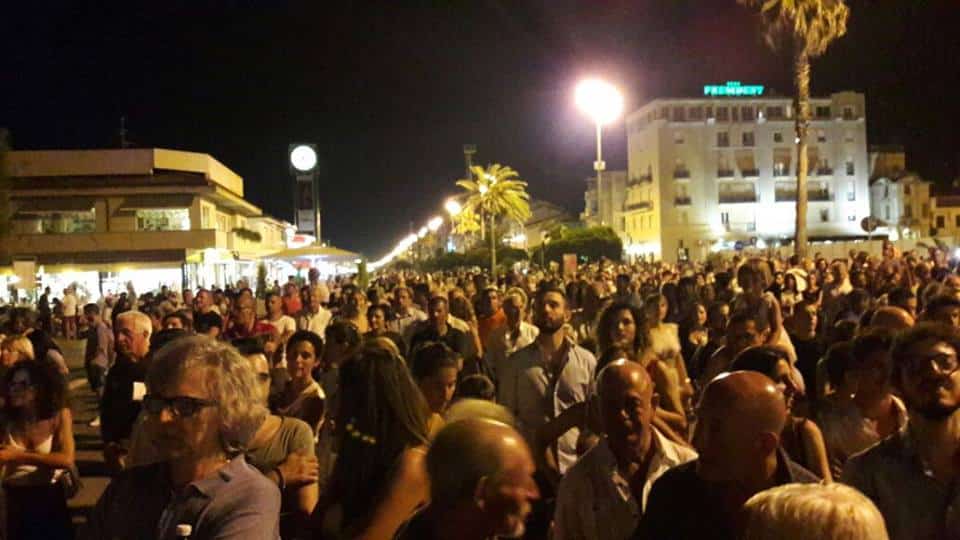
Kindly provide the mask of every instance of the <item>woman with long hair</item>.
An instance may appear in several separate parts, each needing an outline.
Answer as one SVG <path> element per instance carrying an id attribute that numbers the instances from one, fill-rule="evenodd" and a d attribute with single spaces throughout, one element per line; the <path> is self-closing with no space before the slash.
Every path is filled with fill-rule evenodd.
<path id="1" fill-rule="evenodd" d="M 707 343 L 708 339 L 708 331 L 706 326 L 707 320 L 707 310 L 704 304 L 700 301 L 694 301 L 687 309 L 679 325 L 679 336 L 681 343 L 681 352 L 685 363 L 688 367 L 692 358 L 697 348 Z"/>
<path id="2" fill-rule="evenodd" d="M 343 395 L 351 397 L 341 401 L 336 421 L 338 457 L 328 488 L 323 495 L 314 515 L 314 523 L 322 539 L 391 539 L 398 529 L 428 499 L 429 489 L 424 460 L 428 443 L 428 420 L 430 413 L 427 403 L 410 374 L 402 357 L 391 347 L 385 347 L 376 339 L 364 344 L 359 352 L 340 368 L 340 389 Z"/>
<path id="3" fill-rule="evenodd" d="M 669 306 L 667 297 L 661 294 L 654 294 L 645 299 L 645 312 L 647 324 L 646 332 L 648 344 L 642 360 L 652 375 L 657 391 L 661 398 L 661 408 L 680 417 L 685 418 L 689 402 L 694 394 L 682 357 L 678 326 L 673 323 L 666 322 Z"/>
<path id="4" fill-rule="evenodd" d="M 66 493 L 57 480 L 67 471 L 75 470 L 75 445 L 72 428 L 73 418 L 66 401 L 66 390 L 63 379 L 51 367 L 25 359 L 13 365 L 6 374 L 2 391 L 4 401 L 2 422 L 0 426 L 0 467 L 6 504 L 6 538 L 41 538 L 62 539 L 73 538 L 72 524 L 67 508 Z"/>
<path id="5" fill-rule="evenodd" d="M 619 347 L 628 353 L 628 360 L 640 361 L 641 355 L 647 347 L 647 338 L 644 328 L 644 318 L 643 313 L 639 308 L 624 302 L 616 302 L 606 307 L 601 313 L 595 329 L 595 333 L 598 345 L 597 356 L 602 358 L 606 351 L 614 347 Z M 602 369 L 603 365 L 597 365 L 596 372 Z"/>
<path id="6" fill-rule="evenodd" d="M 393 320 L 393 315 L 392 310 L 388 304 L 375 303 L 370 305 L 366 314 L 368 322 L 369 331 L 362 336 L 367 339 L 382 337 L 391 340 L 401 352 L 405 350 L 405 345 L 403 339 L 399 334 L 388 329 L 387 325 L 389 321 Z"/>

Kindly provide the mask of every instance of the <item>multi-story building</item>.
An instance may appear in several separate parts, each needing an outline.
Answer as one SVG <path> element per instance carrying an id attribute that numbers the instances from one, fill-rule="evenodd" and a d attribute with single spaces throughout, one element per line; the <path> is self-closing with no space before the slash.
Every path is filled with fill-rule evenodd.
<path id="1" fill-rule="evenodd" d="M 600 185 L 601 195 L 598 200 L 596 177 L 590 177 L 586 179 L 587 188 L 584 195 L 584 210 L 580 217 L 582 222 L 589 226 L 597 226 L 602 225 L 611 227 L 622 238 L 624 234 L 623 221 L 623 201 L 626 195 L 627 177 L 627 171 L 622 170 L 602 171 Z"/>
<path id="2" fill-rule="evenodd" d="M 661 257 L 667 260 L 702 259 L 712 250 L 753 242 L 775 243 L 793 239 L 795 226 L 796 172 L 797 163 L 792 98 L 742 94 L 736 97 L 668 98 L 654 99 L 627 117 L 628 167 L 625 196 L 621 206 L 627 254 Z M 807 226 L 811 240 L 861 236 L 860 219 L 869 215 L 868 169 L 864 95 L 853 92 L 842 92 L 811 100 L 811 121 L 808 134 L 808 158 L 809 162 Z"/>
<path id="3" fill-rule="evenodd" d="M 931 184 L 914 173 L 907 171 L 905 153 L 902 147 L 895 146 L 871 147 L 869 152 L 871 166 L 870 185 L 871 215 L 884 224 L 886 233 L 893 238 L 926 236 L 935 224 L 930 218 Z"/>
<path id="4" fill-rule="evenodd" d="M 222 285 L 244 277 L 254 284 L 257 258 L 286 248 L 286 236 L 292 232 L 292 225 L 264 216 L 259 208 L 244 199 L 243 179 L 208 154 L 158 149 L 15 151 L 7 155 L 11 179 L 12 235 L 5 239 L 4 253 L 14 260 L 34 264 L 42 284 L 57 289 L 74 282 L 84 289 L 87 297 L 95 298 L 105 291 L 122 291 L 130 281 L 138 291 L 151 290 L 163 284 L 173 287 Z"/>
<path id="5" fill-rule="evenodd" d="M 525 247 L 532 248 L 541 244 L 546 235 L 557 226 L 577 221 L 574 216 L 564 208 L 544 200 L 531 200 L 530 205 L 531 216 L 525 221 L 524 226 Z"/>

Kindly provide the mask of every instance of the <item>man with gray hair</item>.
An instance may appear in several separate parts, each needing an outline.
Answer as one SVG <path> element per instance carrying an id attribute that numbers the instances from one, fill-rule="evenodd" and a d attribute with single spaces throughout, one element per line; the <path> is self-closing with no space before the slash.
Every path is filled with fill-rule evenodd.
<path id="1" fill-rule="evenodd" d="M 508 425 L 489 419 L 474 418 L 451 423 L 441 430 L 431 445 L 426 461 L 430 482 L 430 505 L 415 516 L 397 537 L 404 540 L 437 540 L 451 538 L 463 540 L 482 540 L 493 537 L 521 538 L 525 531 L 525 521 L 531 510 L 531 502 L 540 496 L 533 477 L 535 466 L 531 453 L 522 436 Z"/>
<path id="2" fill-rule="evenodd" d="M 90 516 L 86 538 L 93 540 L 123 538 L 152 538 L 163 540 L 182 538 L 184 526 L 189 527 L 188 537 L 228 540 L 277 540 L 281 497 L 278 487 L 246 462 L 243 452 L 267 415 L 251 364 L 232 347 L 206 336 L 192 336 L 172 341 L 152 360 L 147 379 L 148 394 L 143 397 L 146 432 L 161 457 L 161 462 L 126 470 L 108 486 Z"/>
<path id="3" fill-rule="evenodd" d="M 142 388 L 145 378 L 145 367 L 143 362 L 149 353 L 152 324 L 149 316 L 138 311 L 126 311 L 117 316 L 114 330 L 115 334 L 116 359 L 107 374 L 100 403 L 101 435 L 104 445 L 104 456 L 108 469 L 115 473 L 123 469 L 129 449 L 129 440 L 141 407 L 138 394 L 135 390 L 138 384 Z"/>

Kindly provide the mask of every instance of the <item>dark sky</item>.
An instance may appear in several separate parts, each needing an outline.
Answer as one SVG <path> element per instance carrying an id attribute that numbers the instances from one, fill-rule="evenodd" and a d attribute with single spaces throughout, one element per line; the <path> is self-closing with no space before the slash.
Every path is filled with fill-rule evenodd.
<path id="1" fill-rule="evenodd" d="M 245 178 L 247 198 L 277 217 L 292 219 L 292 187 L 286 163 L 287 144 L 296 141 L 316 142 L 327 172 L 321 190 L 324 207 L 324 236 L 336 244 L 377 258 L 407 232 L 411 220 L 418 226 L 439 209 L 463 170 L 462 143 L 477 144 L 479 161 L 509 163 L 529 182 L 532 195 L 581 211 L 583 179 L 591 173 L 594 145 L 592 125 L 572 106 L 572 86 L 583 75 L 600 75 L 622 86 L 631 110 L 655 96 L 696 96 L 703 84 L 735 80 L 763 84 L 785 93 L 792 91 L 789 64 L 764 47 L 751 14 L 732 0 L 456 0 L 363 2 L 207 1 L 122 3 L 113 8 L 102 2 L 13 2 L 0 13 L 0 123 L 11 130 L 16 149 L 89 148 L 116 146 L 119 117 L 126 116 L 131 139 L 138 144 L 210 153 Z M 960 146 L 960 99 L 960 12 L 956 0 L 852 0 L 849 33 L 814 64 L 813 93 L 850 89 L 867 93 L 869 143 L 906 145 L 909 166 L 937 182 L 955 177 Z M 608 129 L 604 147 L 609 169 L 626 167 L 624 128 Z"/>

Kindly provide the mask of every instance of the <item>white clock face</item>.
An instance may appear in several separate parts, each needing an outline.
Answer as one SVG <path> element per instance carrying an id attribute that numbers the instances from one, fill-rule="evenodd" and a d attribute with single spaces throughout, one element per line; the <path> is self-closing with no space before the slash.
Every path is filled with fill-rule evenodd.
<path id="1" fill-rule="evenodd" d="M 305 145 L 301 145 L 294 148 L 290 154 L 290 160 L 293 167 L 298 170 L 306 172 L 311 170 L 316 166 L 317 158 L 315 151 L 310 147 Z"/>

